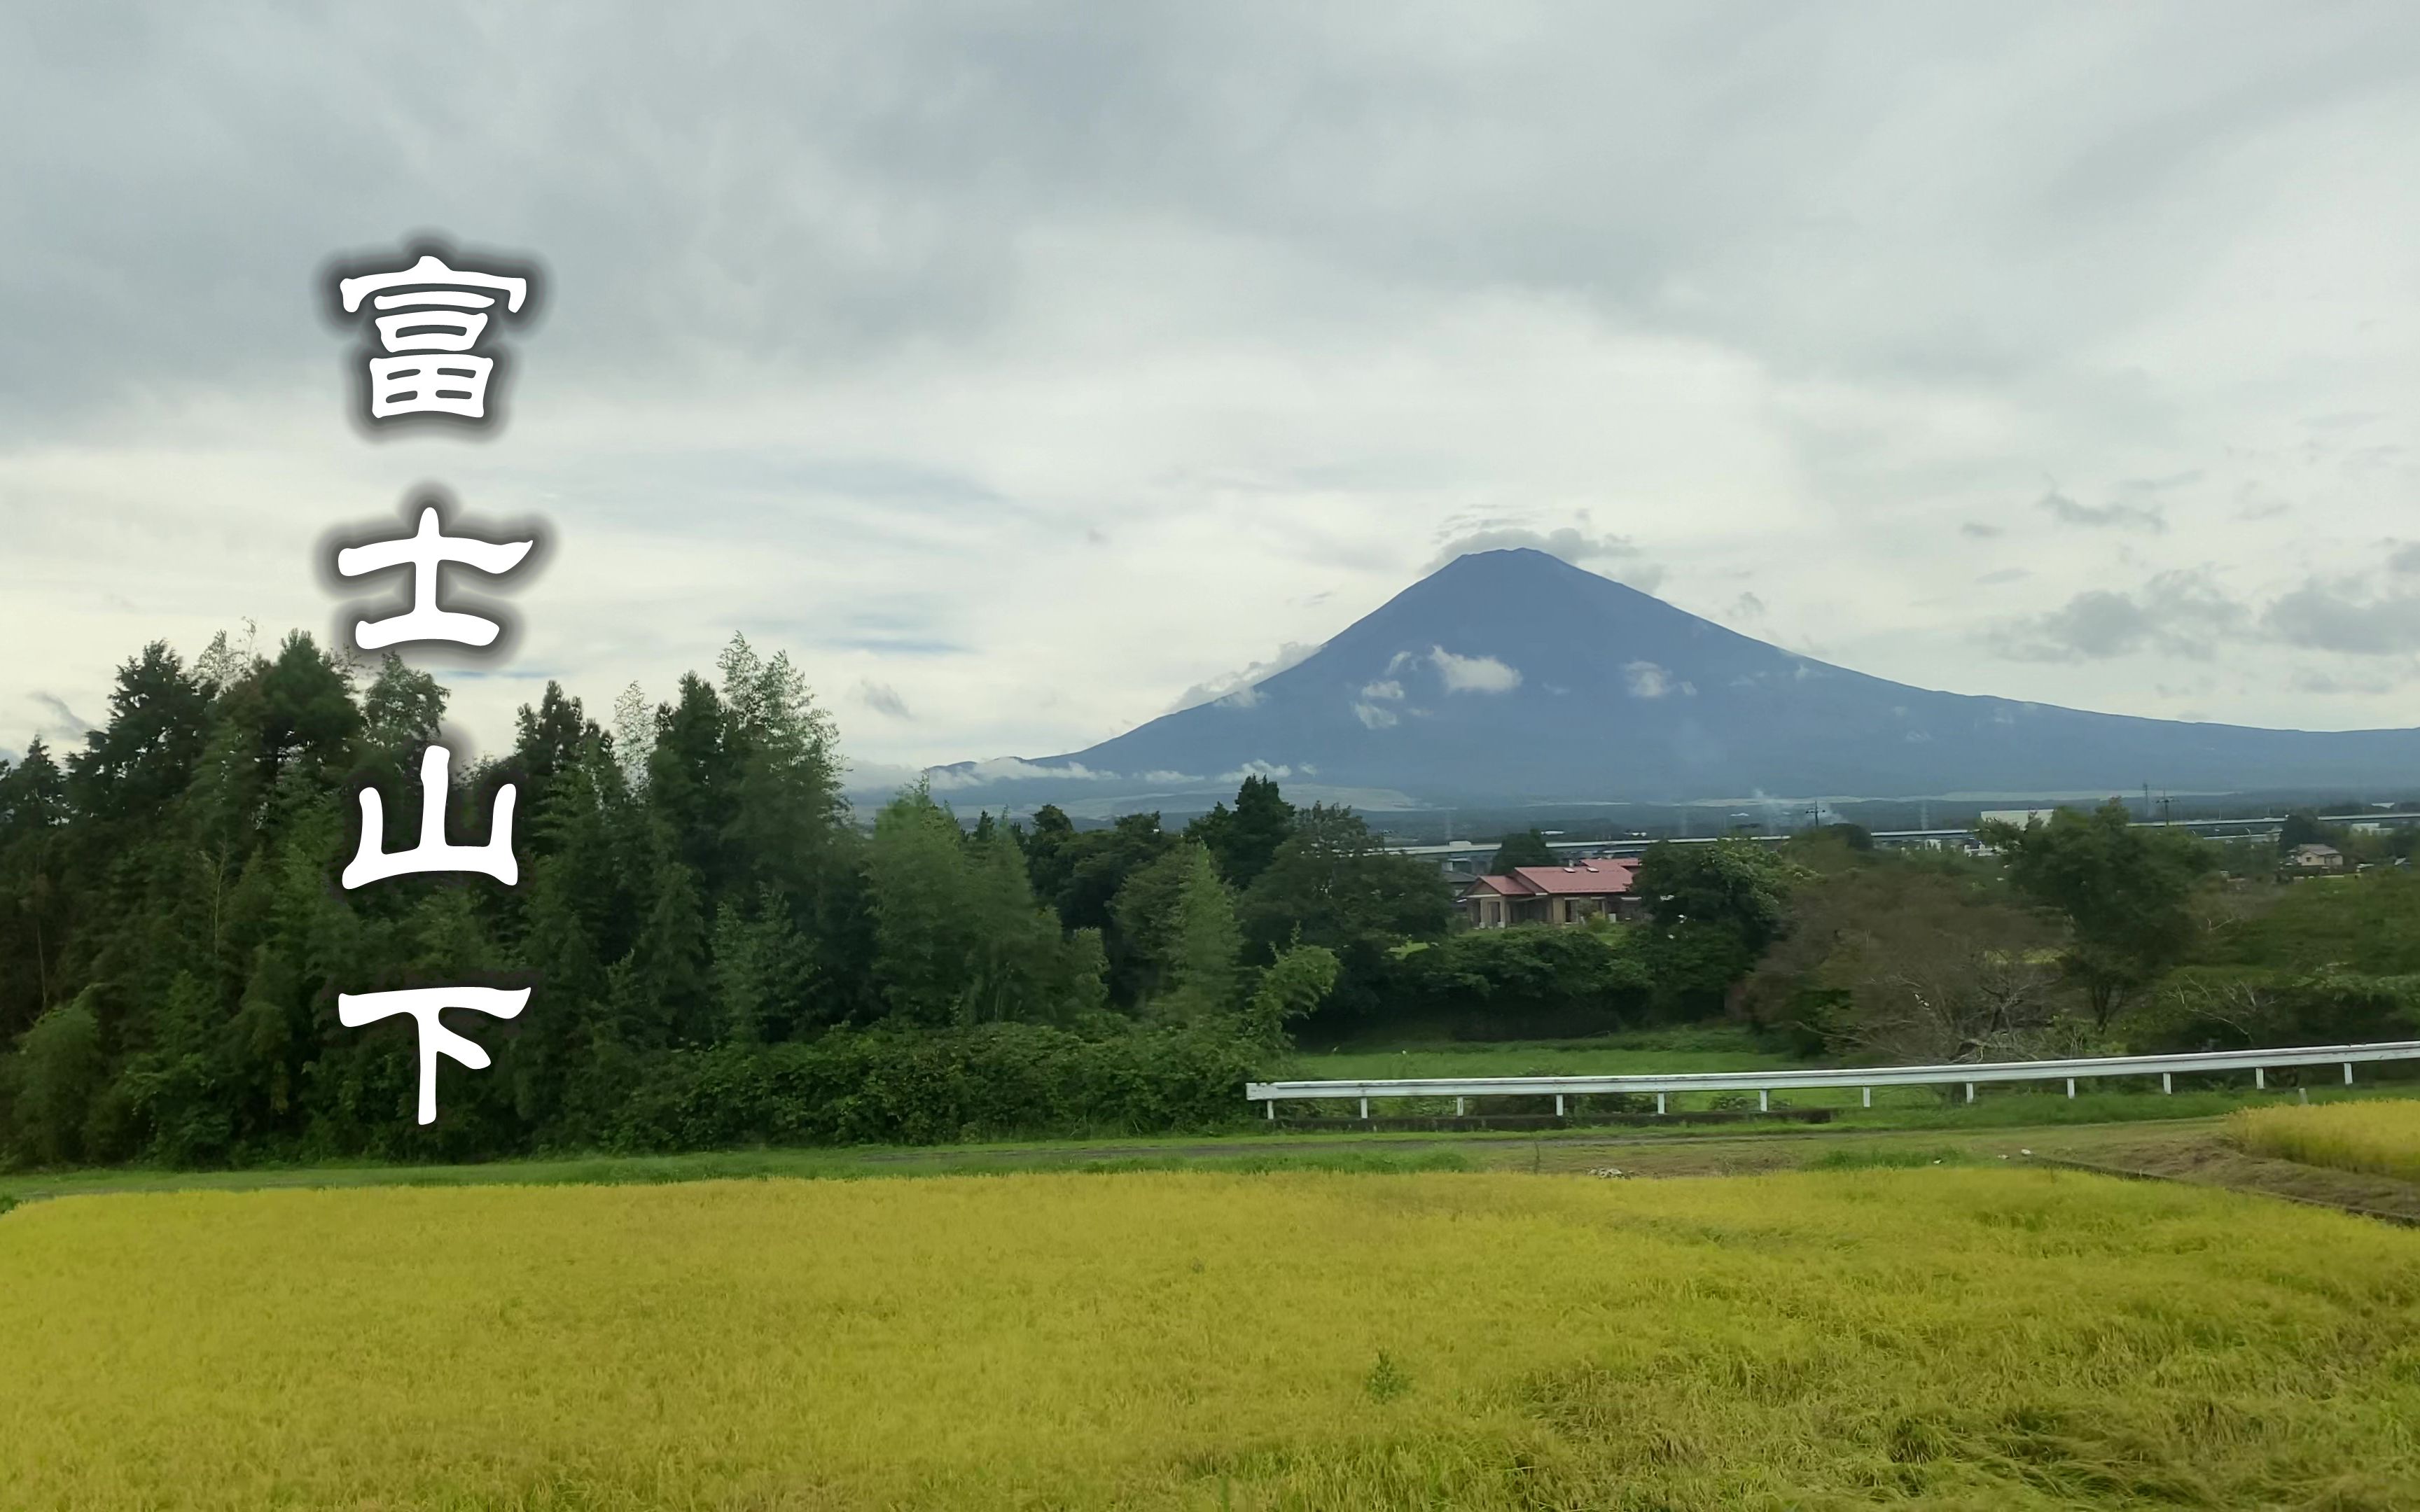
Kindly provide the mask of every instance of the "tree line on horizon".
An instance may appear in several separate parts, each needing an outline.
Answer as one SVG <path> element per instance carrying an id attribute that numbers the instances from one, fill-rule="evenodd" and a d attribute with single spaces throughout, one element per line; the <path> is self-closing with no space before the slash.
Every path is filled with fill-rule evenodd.
<path id="1" fill-rule="evenodd" d="M 0 769 L 0 1157 L 41 1163 L 147 1159 L 193 1164 L 368 1154 L 456 1158 L 595 1145 L 654 1148 L 743 1138 L 940 1138 L 1038 1127 L 1151 1128 L 1213 1122 L 1284 1042 L 1285 1026 L 1332 996 L 1366 998 L 1392 944 L 1444 932 L 1451 900 L 1433 871 L 1388 854 L 1356 814 L 1318 805 L 1297 810 L 1262 779 L 1176 833 L 1150 814 L 1082 831 L 1053 808 L 1018 825 L 984 815 L 970 828 L 921 784 L 859 825 L 840 792 L 836 731 L 784 655 L 767 658 L 735 636 L 712 678 L 689 674 L 660 705 L 625 694 L 608 730 L 555 683 L 519 713 L 511 750 L 450 776 L 448 839 L 485 835 L 502 784 L 516 786 L 518 887 L 475 874 L 405 875 L 348 891 L 336 880 L 357 842 L 361 790 L 382 794 L 387 850 L 418 843 L 418 756 L 440 736 L 445 688 L 395 656 L 357 665 L 296 633 L 267 656 L 235 651 L 222 635 L 192 665 L 156 642 L 119 669 L 104 723 L 62 760 L 39 742 Z M 409 1022 L 341 1027 L 334 996 L 420 984 L 533 984 L 530 1007 L 509 1025 L 462 1017 L 496 1059 L 488 1072 L 442 1065 L 439 1124 L 411 1122 L 417 1063 Z"/>
<path id="2" fill-rule="evenodd" d="M 791 664 L 733 638 L 711 678 L 688 674 L 659 705 L 625 692 L 607 729 L 555 683 L 518 714 L 511 750 L 450 776 L 449 839 L 484 837 L 501 784 L 516 786 L 518 887 L 476 875 L 406 876 L 345 890 L 365 786 L 383 794 L 387 850 L 418 843 L 417 758 L 439 735 L 446 690 L 396 657 L 354 665 L 297 633 L 266 656 L 214 641 L 192 665 L 156 642 L 119 669 L 105 722 L 62 759 L 39 743 L 0 769 L 0 1162 L 223 1164 L 359 1156 L 451 1160 L 581 1148 L 659 1149 L 767 1142 L 946 1140 L 1014 1133 L 1208 1128 L 1241 1116 L 1240 1083 L 1271 1072 L 1294 1041 L 1548 1037 L 1658 1024 L 1730 1023 L 1809 1055 L 1937 1061 L 2409 1033 L 2418 992 L 2420 878 L 2245 891 L 2221 849 L 2180 833 L 2129 828 L 2122 805 L 1992 834 L 1998 858 L 1884 855 L 1841 825 L 1773 848 L 1740 840 L 1650 847 L 1636 873 L 1646 914 L 1637 924 L 1458 930 L 1449 884 L 1429 865 L 1393 853 L 1349 810 L 1292 804 L 1264 777 L 1176 830 L 1145 813 L 1082 829 L 1049 806 L 1021 823 L 961 818 L 920 783 L 861 823 L 840 794 L 837 733 Z M 415 1125 L 416 1048 L 409 1022 L 341 1027 L 334 996 L 411 985 L 527 983 L 535 994 L 520 1020 L 460 1025 L 492 1051 L 491 1070 L 442 1066 L 439 1123 Z M 1528 865 L 1544 837 L 1511 838 L 1498 862 Z"/>

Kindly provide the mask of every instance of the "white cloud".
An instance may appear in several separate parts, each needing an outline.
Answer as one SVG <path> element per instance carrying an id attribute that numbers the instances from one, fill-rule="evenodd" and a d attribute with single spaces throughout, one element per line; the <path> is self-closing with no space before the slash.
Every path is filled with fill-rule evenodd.
<path id="1" fill-rule="evenodd" d="M 1353 712 L 1365 728 L 1375 730 L 1395 727 L 1400 721 L 1399 716 L 1391 709 L 1367 702 L 1357 702 L 1352 704 Z"/>
<path id="2" fill-rule="evenodd" d="M 1087 768 L 1078 762 L 1053 765 L 1015 758 L 997 758 L 930 769 L 924 774 L 936 792 L 975 787 L 996 782 L 1043 779 L 1086 781 L 1121 781 L 1119 773 Z"/>
<path id="3" fill-rule="evenodd" d="M 1650 661 L 1635 660 L 1624 665 L 1623 671 L 1627 687 L 1633 697 L 1647 699 L 1662 698 L 1673 690 L 1674 681 L 1665 668 Z"/>
<path id="4" fill-rule="evenodd" d="M 1222 784 L 1238 783 L 1248 778 L 1256 777 L 1273 780 L 1284 779 L 1292 775 L 1293 768 L 1284 764 L 1275 764 L 1252 759 L 1234 770 L 1220 774 L 1215 780 Z"/>
<path id="5" fill-rule="evenodd" d="M 1361 698 L 1369 700 L 1401 700 L 1405 696 L 1401 682 L 1391 680 L 1374 682 L 1365 685 L 1361 692 Z"/>
<path id="6" fill-rule="evenodd" d="M 1481 522 L 1446 541 L 1421 570 L 1432 573 L 1464 554 L 1524 548 L 1542 551 L 1576 565 L 1586 566 L 1601 561 L 1625 561 L 1639 556 L 1639 548 L 1625 536 L 1591 534 L 1582 528 L 1564 527 L 1544 531 L 1505 522 Z"/>
<path id="7" fill-rule="evenodd" d="M 1439 672 L 1446 692 L 1508 693 L 1520 685 L 1523 675 L 1515 669 L 1493 656 L 1461 656 L 1437 646 L 1433 648 L 1430 658 Z"/>
<path id="8" fill-rule="evenodd" d="M 1176 712 L 1214 702 L 1229 707 L 1247 708 L 1256 705 L 1262 698 L 1255 686 L 1306 660 L 1320 649 L 1319 641 L 1288 641 L 1271 658 L 1251 663 L 1240 671 L 1229 672 L 1188 687 L 1164 712 Z"/>

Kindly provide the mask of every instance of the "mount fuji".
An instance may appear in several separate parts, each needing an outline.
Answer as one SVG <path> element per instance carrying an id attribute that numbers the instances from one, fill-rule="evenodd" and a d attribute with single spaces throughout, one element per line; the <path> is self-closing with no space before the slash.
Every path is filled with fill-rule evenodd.
<path id="1" fill-rule="evenodd" d="M 2420 779 L 2420 730 L 2300 732 L 2137 717 L 1909 687 L 1803 656 L 1725 628 L 1538 550 L 1510 549 L 1462 555 L 1342 631 L 1310 657 L 1241 691 L 1163 717 L 1087 749 L 1014 763 L 970 763 L 932 769 L 935 786 L 962 807 L 1063 803 L 1074 812 L 1208 806 L 1249 772 L 1278 777 L 1293 796 L 1328 795 L 1378 810 L 1448 804 L 1669 803 L 1752 795 L 1885 798 L 1964 794 L 2015 796 L 2130 790 L 2148 780 L 2177 791 L 2234 792 L 2401 787 Z"/>

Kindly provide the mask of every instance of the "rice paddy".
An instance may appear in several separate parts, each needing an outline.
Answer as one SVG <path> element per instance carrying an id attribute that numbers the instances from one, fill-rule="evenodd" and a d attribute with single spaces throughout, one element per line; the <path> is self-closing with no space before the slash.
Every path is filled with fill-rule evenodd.
<path id="1" fill-rule="evenodd" d="M 2227 1119 L 2226 1139 L 2248 1153 L 2271 1156 L 2304 1164 L 2420 1181 L 2420 1100 L 2377 1099 L 2308 1106 L 2278 1106 L 2240 1111 Z"/>
<path id="2" fill-rule="evenodd" d="M 0 1501 L 38 1508 L 1821 1507 L 1915 1498 L 1941 1506 L 2412 1506 L 2420 1495 L 2420 1234 L 2214 1192 L 2048 1171 L 1947 1165 L 1653 1181 L 1451 1173 L 1221 1172 L 1035 1173 L 895 1181 L 724 1180 L 661 1186 L 407 1187 L 126 1195 L 36 1201 L 0 1218 Z"/>

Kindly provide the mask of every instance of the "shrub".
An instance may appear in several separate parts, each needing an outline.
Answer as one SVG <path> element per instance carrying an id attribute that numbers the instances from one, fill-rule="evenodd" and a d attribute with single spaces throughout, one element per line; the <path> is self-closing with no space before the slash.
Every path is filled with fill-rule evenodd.
<path id="1" fill-rule="evenodd" d="M 2362 974 L 2331 967 L 2299 973 L 2255 965 L 2192 965 L 2172 972 L 2142 1006 L 2121 1022 L 2128 1045 L 2139 1053 L 2399 1040 L 2420 1028 L 2420 976 Z"/>
<path id="2" fill-rule="evenodd" d="M 91 988 L 74 999 L 45 1013 L 22 1037 L 12 1077 L 11 1100 L 18 1147 L 37 1165 L 67 1164 L 85 1156 L 86 1119 L 106 1070 L 99 1021 L 90 1001 Z"/>
<path id="3" fill-rule="evenodd" d="M 1575 927 L 1530 925 L 1465 932 L 1402 957 L 1397 967 L 1400 996 L 1407 1015 L 1440 1017 L 1456 1026 L 1479 1029 L 1487 1038 L 1521 1038 L 1539 1033 L 1600 1031 L 1621 1027 L 1643 1016 L 1653 983 L 1633 930 L 1607 924 Z"/>
<path id="4" fill-rule="evenodd" d="M 729 1045 L 673 1053 L 650 1064 L 599 1135 L 607 1148 L 633 1150 L 721 1148 L 746 1144 L 941 1143 L 1016 1134 L 1069 1134 L 1097 1130 L 1138 1133 L 1216 1126 L 1243 1117 L 1242 1084 L 1257 1068 L 1263 1047 L 1231 1035 L 1183 1029 L 1085 1033 L 1048 1026 L 998 1023 L 952 1031 L 833 1030 L 814 1041 L 758 1047 Z"/>

